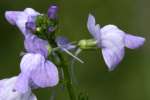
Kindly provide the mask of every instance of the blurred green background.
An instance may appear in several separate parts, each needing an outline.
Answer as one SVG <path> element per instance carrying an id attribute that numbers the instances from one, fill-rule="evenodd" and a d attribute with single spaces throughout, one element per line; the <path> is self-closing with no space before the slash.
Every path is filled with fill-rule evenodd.
<path id="1" fill-rule="evenodd" d="M 103 60 L 102 56 L 100 51 L 86 51 L 81 54 L 81 58 L 86 62 L 84 64 L 76 63 L 75 66 L 75 70 L 77 77 L 79 86 L 81 90 L 88 92 L 90 100 L 150 100 L 150 40 L 149 42 L 150 36 L 150 0 L 1 0 L 0 3 L 0 79 L 4 78 L 9 77 L 16 75 L 20 72 L 19 65 L 20 60 L 19 55 L 23 48 L 23 39 L 22 35 L 19 30 L 11 25 L 5 20 L 4 15 L 5 10 L 22 10 L 27 7 L 31 7 L 42 13 L 46 13 L 47 9 L 50 4 L 55 2 L 59 5 L 60 9 L 59 15 L 60 21 L 60 30 L 58 34 L 67 35 L 72 41 L 90 37 L 86 27 L 86 23 L 89 12 L 90 13 L 94 14 L 98 23 L 102 26 L 109 24 L 114 24 L 118 26 L 123 30 L 130 33 L 145 37 L 146 41 L 145 45 L 141 48 L 136 50 L 132 50 L 126 49 L 126 53 L 123 60 L 116 70 L 112 72 L 108 72 Z M 40 89 L 35 91 L 38 97 L 38 100 L 49 100 L 51 91 L 51 89 Z M 57 95 L 56 100 L 69 100 L 65 91 L 57 89 Z"/>

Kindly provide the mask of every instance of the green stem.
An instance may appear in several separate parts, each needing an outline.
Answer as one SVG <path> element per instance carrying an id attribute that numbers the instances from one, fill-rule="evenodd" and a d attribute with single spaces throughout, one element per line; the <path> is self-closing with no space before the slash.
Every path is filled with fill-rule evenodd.
<path id="1" fill-rule="evenodd" d="M 54 52 L 56 53 L 60 60 L 60 66 L 62 67 L 64 74 L 65 85 L 68 91 L 68 92 L 70 99 L 71 100 L 77 100 L 76 97 L 76 96 L 73 85 L 71 79 L 71 78 L 68 67 L 69 67 L 67 64 L 67 63 L 62 55 L 59 51 Z M 57 47 L 57 45 L 54 41 L 54 39 L 55 35 L 54 37 L 50 39 L 48 36 L 49 44 L 52 45 L 53 48 Z"/>
<path id="2" fill-rule="evenodd" d="M 57 53 L 59 56 L 61 61 L 61 65 L 63 69 L 65 81 L 65 84 L 69 94 L 70 98 L 70 100 L 77 100 L 76 97 L 76 96 L 73 85 L 71 79 L 68 67 L 66 62 L 62 56 L 58 51 Z"/>

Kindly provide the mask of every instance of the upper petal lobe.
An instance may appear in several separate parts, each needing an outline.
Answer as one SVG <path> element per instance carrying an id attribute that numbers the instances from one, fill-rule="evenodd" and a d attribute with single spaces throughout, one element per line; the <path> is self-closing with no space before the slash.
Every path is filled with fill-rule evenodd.
<path id="1" fill-rule="evenodd" d="M 145 42 L 145 38 L 139 36 L 129 35 L 131 34 L 126 34 L 125 39 L 125 45 L 127 48 L 134 49 L 141 47 L 144 43 Z"/>

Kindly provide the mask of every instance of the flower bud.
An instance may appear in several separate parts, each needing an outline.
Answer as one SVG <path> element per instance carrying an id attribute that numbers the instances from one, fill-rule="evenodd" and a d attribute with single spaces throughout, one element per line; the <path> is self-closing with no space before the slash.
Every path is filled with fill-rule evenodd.
<path id="1" fill-rule="evenodd" d="M 78 44 L 79 48 L 84 49 L 89 49 L 95 47 L 96 47 L 97 43 L 97 41 L 92 39 L 87 39 L 89 40 L 80 40 Z"/>
<path id="2" fill-rule="evenodd" d="M 51 19 L 55 19 L 53 20 L 57 19 L 58 7 L 56 4 L 54 4 L 50 6 L 48 10 L 48 17 Z"/>

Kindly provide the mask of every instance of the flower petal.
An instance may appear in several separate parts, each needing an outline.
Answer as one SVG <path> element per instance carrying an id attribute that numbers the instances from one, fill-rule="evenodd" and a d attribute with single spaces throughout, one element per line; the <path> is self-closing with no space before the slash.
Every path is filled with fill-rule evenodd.
<path id="1" fill-rule="evenodd" d="M 29 53 L 27 54 L 23 57 L 20 66 L 21 64 L 21 75 L 24 75 L 24 77 L 20 79 L 21 80 L 20 83 L 24 81 L 22 79 L 25 77 L 25 78 L 29 80 L 27 81 L 33 82 L 36 86 L 44 88 L 45 87 L 50 87 L 55 86 L 58 82 L 59 78 L 58 75 L 58 71 L 55 65 L 49 61 L 47 60 L 45 60 L 44 56 L 43 56 L 40 54 L 31 54 Z M 30 85 L 31 87 L 31 84 L 27 84 Z M 24 91 L 26 91 L 25 89 Z"/>
<path id="2" fill-rule="evenodd" d="M 114 70 L 119 63 L 120 63 L 124 56 L 124 49 L 120 49 L 116 51 L 112 50 L 113 49 L 103 48 L 102 51 L 102 55 L 103 53 L 104 60 L 109 70 L 110 71 Z"/>
<path id="3" fill-rule="evenodd" d="M 34 68 L 35 70 L 37 66 L 39 66 L 41 61 L 45 60 L 45 58 L 39 54 L 26 53 L 28 54 L 24 55 L 22 59 L 20 64 L 21 70 L 21 72 L 26 73 L 24 72 L 30 73 Z"/>
<path id="4" fill-rule="evenodd" d="M 40 56 L 40 54 L 36 54 L 38 55 L 27 53 L 29 54 L 24 55 L 22 59 L 20 64 L 21 72 L 19 76 L 18 77 L 15 87 L 16 90 L 22 93 L 24 93 L 28 91 L 29 89 L 30 91 L 30 82 L 32 82 L 30 78 L 31 74 L 32 74 L 31 71 L 35 69 L 36 69 L 37 66 L 39 66 L 39 64 L 42 59 Z"/>
<path id="5" fill-rule="evenodd" d="M 29 34 L 31 32 L 27 30 L 26 27 L 26 21 L 27 23 L 29 18 L 30 22 L 32 17 L 32 20 L 36 20 L 34 19 L 36 18 L 31 16 L 36 16 L 40 14 L 33 9 L 31 8 L 27 8 L 22 12 L 24 13 L 22 13 L 18 16 L 18 20 L 16 22 L 17 27 L 19 28 L 22 33 L 26 36 L 26 34 Z"/>
<path id="6" fill-rule="evenodd" d="M 32 89 L 29 87 L 29 75 L 26 75 L 26 73 L 22 74 L 22 72 L 18 77 L 16 81 L 16 83 L 14 89 L 19 92 L 24 93 L 25 93 L 30 90 Z"/>
<path id="7" fill-rule="evenodd" d="M 41 66 L 39 66 L 34 70 L 32 70 L 33 75 L 32 73 L 31 77 L 34 83 L 38 86 L 43 88 L 48 87 L 52 87 L 56 85 L 57 85 L 58 81 L 59 81 L 58 72 L 58 71 L 55 65 L 49 61 L 42 61 L 40 65 Z"/>
<path id="8" fill-rule="evenodd" d="M 16 81 L 18 77 L 12 77 L 12 78 L 0 80 L 0 100 L 37 100 L 36 96 L 30 91 L 30 90 L 24 93 L 21 93 L 17 91 L 13 91 Z"/>
<path id="9" fill-rule="evenodd" d="M 102 34 L 101 32 L 101 38 L 100 45 L 102 49 L 102 53 L 106 64 L 107 65 L 109 70 L 112 71 L 120 62 L 123 59 L 124 55 L 124 36 L 125 36 L 124 32 L 120 30 L 120 29 L 113 25 L 108 25 L 104 27 L 101 30 Z"/>
<path id="10" fill-rule="evenodd" d="M 48 51 L 47 46 L 49 45 L 47 41 L 45 40 L 43 40 L 34 35 L 30 35 L 26 36 L 24 43 L 26 51 L 29 53 L 39 53 L 44 56 L 47 57 L 48 55 Z"/>
<path id="11" fill-rule="evenodd" d="M 100 38 L 101 32 L 100 33 L 100 28 L 99 24 L 96 25 L 95 19 L 93 15 L 89 14 L 88 20 L 87 23 L 87 27 L 91 35 L 97 40 L 101 39 Z"/>
<path id="12" fill-rule="evenodd" d="M 60 36 L 56 38 L 56 42 L 59 47 L 62 48 L 62 52 L 64 47 L 65 49 L 69 50 L 76 48 L 75 47 L 75 45 L 70 44 L 69 40 L 67 40 L 69 39 L 63 36 Z"/>
<path id="13" fill-rule="evenodd" d="M 26 23 L 28 19 L 28 15 L 27 14 L 23 12 L 24 13 L 20 13 L 18 17 L 18 20 L 16 21 L 16 25 L 19 29 L 24 35 L 28 34 L 28 31 L 26 29 Z"/>
<path id="14" fill-rule="evenodd" d="M 16 25 L 16 21 L 18 20 L 17 16 L 18 17 L 20 13 L 23 13 L 20 11 L 6 11 L 5 13 L 5 17 L 8 22 L 13 25 Z"/>
<path id="15" fill-rule="evenodd" d="M 127 48 L 134 49 L 138 48 L 144 44 L 145 40 L 145 38 L 139 36 L 129 35 L 131 34 L 126 34 L 125 39 L 125 45 Z"/>
<path id="16" fill-rule="evenodd" d="M 106 40 L 106 41 L 110 41 L 114 43 L 112 44 L 116 44 L 115 45 L 122 48 L 123 46 L 124 48 L 124 43 L 125 33 L 116 26 L 114 25 L 108 25 L 104 26 L 101 30 L 101 41 L 99 42 Z M 103 46 L 103 43 L 102 44 Z"/>
<path id="17" fill-rule="evenodd" d="M 24 12 L 29 16 L 36 16 L 40 14 L 40 13 L 31 8 L 28 8 L 24 9 Z"/>
<path id="18" fill-rule="evenodd" d="M 36 16 L 40 14 L 33 9 L 31 8 L 27 8 L 23 11 L 7 11 L 5 12 L 5 16 L 8 22 L 13 25 L 16 25 L 24 35 L 28 34 L 30 32 L 26 30 L 26 25 L 25 25 L 28 20 L 28 17 L 32 16 Z"/>

